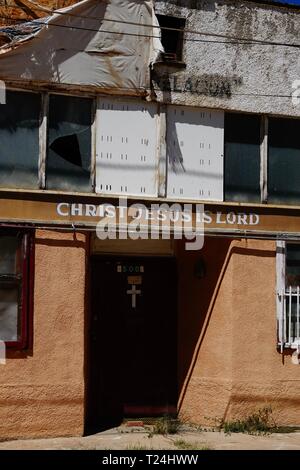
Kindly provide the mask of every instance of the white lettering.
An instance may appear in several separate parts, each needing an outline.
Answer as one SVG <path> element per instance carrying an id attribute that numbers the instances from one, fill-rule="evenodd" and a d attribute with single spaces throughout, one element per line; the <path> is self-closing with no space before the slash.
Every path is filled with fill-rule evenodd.
<path id="1" fill-rule="evenodd" d="M 115 218 L 116 214 L 115 207 L 112 205 L 105 205 L 105 213 L 107 217 L 111 218 Z"/>
<path id="2" fill-rule="evenodd" d="M 259 215 L 257 214 L 250 214 L 249 219 L 249 225 L 255 225 L 259 224 Z"/>
<path id="3" fill-rule="evenodd" d="M 95 217 L 97 214 L 97 207 L 94 205 L 87 204 L 85 207 L 85 214 L 86 216 L 90 216 Z"/>
<path id="4" fill-rule="evenodd" d="M 160 221 L 166 221 L 168 216 L 166 212 L 167 211 L 161 210 L 163 209 L 158 209 L 157 214 L 157 219 Z"/>
<path id="5" fill-rule="evenodd" d="M 72 204 L 71 207 L 71 215 L 74 216 L 82 216 L 82 204 Z"/>
<path id="6" fill-rule="evenodd" d="M 58 215 L 63 216 L 67 216 L 71 215 L 69 213 L 69 204 L 67 203 L 59 203 L 57 206 L 57 211 Z M 66 207 L 67 212 L 63 212 L 63 208 Z"/>
<path id="7" fill-rule="evenodd" d="M 222 220 L 222 214 L 221 212 L 217 212 L 216 215 L 216 223 L 219 224 L 226 224 L 226 221 L 224 220 Z"/>
<path id="8" fill-rule="evenodd" d="M 203 223 L 206 223 L 211 224 L 212 222 L 212 217 L 209 212 L 205 211 L 203 214 Z"/>
<path id="9" fill-rule="evenodd" d="M 239 213 L 241 214 L 238 214 L 237 223 L 239 225 L 247 225 L 247 215 L 243 213 Z"/>
<path id="10" fill-rule="evenodd" d="M 229 224 L 235 224 L 236 220 L 236 214 L 233 212 L 229 212 L 226 216 L 226 222 Z"/>

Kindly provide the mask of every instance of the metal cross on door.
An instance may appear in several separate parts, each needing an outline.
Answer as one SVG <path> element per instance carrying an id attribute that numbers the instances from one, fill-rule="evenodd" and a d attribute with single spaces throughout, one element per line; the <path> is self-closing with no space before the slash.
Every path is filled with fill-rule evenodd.
<path id="1" fill-rule="evenodd" d="M 141 294 L 141 290 L 137 290 L 136 287 L 136 285 L 131 285 L 131 289 L 129 290 L 127 290 L 127 294 L 132 295 L 132 308 L 136 308 L 136 295 L 140 295 Z"/>

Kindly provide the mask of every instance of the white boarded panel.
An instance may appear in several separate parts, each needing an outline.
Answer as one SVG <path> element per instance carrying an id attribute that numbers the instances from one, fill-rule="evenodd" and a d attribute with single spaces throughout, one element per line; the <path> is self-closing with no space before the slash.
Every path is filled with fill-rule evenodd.
<path id="1" fill-rule="evenodd" d="M 168 178 L 167 191 L 168 198 L 187 199 L 214 200 L 219 201 L 223 200 L 223 158 L 224 136 L 224 112 L 206 109 L 168 105 L 167 121 Z"/>
<path id="2" fill-rule="evenodd" d="M 122 100 L 102 97 L 98 99 L 97 118 L 96 165 L 96 192 L 101 193 L 127 195 L 135 195 L 158 196 L 158 179 L 157 175 L 158 169 L 157 136 L 157 105 L 153 103 L 147 103 L 142 101 Z"/>

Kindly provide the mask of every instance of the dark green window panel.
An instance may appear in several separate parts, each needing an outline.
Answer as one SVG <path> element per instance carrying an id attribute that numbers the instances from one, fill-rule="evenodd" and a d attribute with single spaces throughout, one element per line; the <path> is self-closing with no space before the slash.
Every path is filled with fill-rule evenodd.
<path id="1" fill-rule="evenodd" d="M 295 287 L 300 286 L 300 244 L 295 244 L 287 243 L 286 248 L 286 285 L 287 287 L 291 286 Z"/>
<path id="2" fill-rule="evenodd" d="M 296 119 L 269 118 L 269 130 L 268 169 L 268 202 L 300 205 L 300 120 Z"/>
<path id="3" fill-rule="evenodd" d="M 7 91 L 6 96 L 6 103 L 0 105 L 0 186 L 10 188 L 38 188 L 39 135 L 39 123 L 41 99 L 39 94 L 24 92 L 19 92 Z"/>
<path id="4" fill-rule="evenodd" d="M 226 113 L 225 118 L 224 130 L 225 134 L 224 175 L 224 197 L 226 201 L 260 202 L 260 116 L 255 116 L 242 114 Z"/>
<path id="5" fill-rule="evenodd" d="M 91 113 L 92 99 L 57 95 L 51 95 L 49 102 L 49 116 L 48 147 L 46 177 L 46 185 L 47 189 L 53 189 L 80 192 L 88 192 L 92 190 L 90 177 L 91 167 Z"/>

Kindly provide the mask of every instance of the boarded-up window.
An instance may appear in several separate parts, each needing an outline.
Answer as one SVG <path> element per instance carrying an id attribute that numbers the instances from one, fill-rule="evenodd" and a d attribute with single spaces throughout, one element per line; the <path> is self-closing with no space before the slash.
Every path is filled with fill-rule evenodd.
<path id="1" fill-rule="evenodd" d="M 256 116 L 241 114 L 225 113 L 225 150 L 224 173 L 224 193 L 226 201 L 235 201 L 256 202 L 260 202 L 260 117 Z"/>
<path id="2" fill-rule="evenodd" d="M 296 119 L 269 118 L 269 143 L 268 166 L 268 201 L 273 203 L 300 204 L 300 120 Z"/>
<path id="3" fill-rule="evenodd" d="M 6 96 L 6 104 L 0 104 L 0 186 L 10 188 L 38 188 L 38 171 L 39 149 L 39 126 L 40 104 L 40 95 L 32 93 L 7 91 Z"/>
<path id="4" fill-rule="evenodd" d="M 169 198 L 204 200 L 223 200 L 223 139 L 224 115 L 223 111 L 217 111 L 180 106 L 169 106 L 167 116 L 167 142 L 168 164 L 168 177 L 167 194 Z"/>
<path id="5" fill-rule="evenodd" d="M 157 196 L 158 187 L 157 169 L 158 171 L 157 140 L 157 104 L 128 100 L 113 100 L 109 98 L 101 98 L 98 103 L 97 120 L 97 146 L 96 169 L 96 192 L 120 194 Z"/>
<path id="6" fill-rule="evenodd" d="M 86 192 L 91 191 L 91 179 L 90 175 L 91 171 L 91 111 L 92 99 L 57 95 L 51 95 L 49 103 L 49 117 L 48 148 L 46 178 L 46 185 L 47 189 L 57 189 L 69 191 Z"/>

